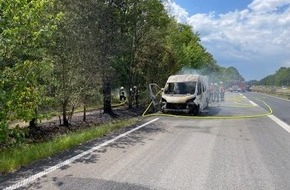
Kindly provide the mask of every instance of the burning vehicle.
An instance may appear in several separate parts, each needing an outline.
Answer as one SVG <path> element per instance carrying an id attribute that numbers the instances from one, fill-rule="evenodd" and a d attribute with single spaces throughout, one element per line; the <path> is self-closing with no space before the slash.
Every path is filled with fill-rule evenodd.
<path id="1" fill-rule="evenodd" d="M 207 77 L 199 75 L 171 75 L 168 79 L 163 89 L 161 97 L 160 108 L 163 113 L 174 112 L 181 112 L 195 115 L 199 114 L 199 112 L 207 107 L 209 102 L 208 85 L 208 81 Z"/>

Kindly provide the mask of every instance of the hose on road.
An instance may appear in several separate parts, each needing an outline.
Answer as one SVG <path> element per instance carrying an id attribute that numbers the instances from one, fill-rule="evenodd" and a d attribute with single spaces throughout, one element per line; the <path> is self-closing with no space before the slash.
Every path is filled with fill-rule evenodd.
<path id="1" fill-rule="evenodd" d="M 183 118 L 200 119 L 239 119 L 254 118 L 265 117 L 271 115 L 272 115 L 273 112 L 271 107 L 265 102 L 263 100 L 257 99 L 256 100 L 261 102 L 267 107 L 268 111 L 267 113 L 258 114 L 248 115 L 230 115 L 212 116 L 200 116 L 182 115 L 177 115 L 160 113 L 156 113 L 146 114 L 148 111 L 153 102 L 151 100 L 151 102 L 143 113 L 142 116 L 143 117 L 162 116 L 179 118 Z M 238 102 L 240 101 L 234 101 L 232 102 L 238 105 L 230 106 L 223 106 L 221 107 L 240 108 L 250 108 L 255 106 L 248 104 L 242 104 Z"/>

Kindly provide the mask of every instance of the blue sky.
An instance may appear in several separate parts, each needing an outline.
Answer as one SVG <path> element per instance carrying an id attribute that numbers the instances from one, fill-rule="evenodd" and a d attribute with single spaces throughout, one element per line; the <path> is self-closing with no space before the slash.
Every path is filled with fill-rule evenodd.
<path id="1" fill-rule="evenodd" d="M 229 11 L 241 10 L 246 8 L 248 4 L 252 2 L 251 0 L 175 0 L 174 2 L 184 8 L 190 15 L 194 14 L 199 13 L 216 12 L 217 14 L 231 12 Z"/>
<path id="2" fill-rule="evenodd" d="M 175 17 L 178 22 L 190 24 L 195 32 L 199 32 L 202 44 L 214 57 L 219 65 L 226 67 L 233 66 L 237 68 L 243 77 L 247 80 L 251 80 L 255 79 L 259 80 L 269 75 L 274 74 L 281 66 L 290 67 L 290 0 L 166 0 L 164 4 L 169 14 Z"/>

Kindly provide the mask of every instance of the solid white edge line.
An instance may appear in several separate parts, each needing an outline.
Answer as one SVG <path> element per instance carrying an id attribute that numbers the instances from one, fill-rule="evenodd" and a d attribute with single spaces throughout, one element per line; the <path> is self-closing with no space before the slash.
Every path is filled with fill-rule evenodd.
<path id="1" fill-rule="evenodd" d="M 13 190 L 26 185 L 45 175 L 52 172 L 53 171 L 71 163 L 76 160 L 88 154 L 92 153 L 92 152 L 110 144 L 119 139 L 126 136 L 131 133 L 144 127 L 158 120 L 160 118 L 156 118 L 152 120 L 151 120 L 146 123 L 139 126 L 114 138 L 103 143 L 84 152 L 62 162 L 54 166 L 48 168 L 41 172 L 22 180 L 11 186 L 4 188 L 4 190 Z"/>
<path id="2" fill-rule="evenodd" d="M 273 115 L 271 115 L 267 116 L 271 119 L 281 127 L 287 131 L 289 134 L 290 132 L 290 126 L 286 123 L 275 116 Z"/>
<path id="3" fill-rule="evenodd" d="M 257 104 L 250 100 L 248 101 L 254 106 L 259 106 Z"/>

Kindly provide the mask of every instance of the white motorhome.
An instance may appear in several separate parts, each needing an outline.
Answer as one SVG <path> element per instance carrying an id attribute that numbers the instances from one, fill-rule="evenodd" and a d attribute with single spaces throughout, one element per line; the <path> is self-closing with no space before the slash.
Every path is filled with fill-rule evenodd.
<path id="1" fill-rule="evenodd" d="M 200 113 L 199 112 L 207 107 L 209 102 L 208 91 L 208 81 L 207 77 L 199 75 L 171 75 L 168 79 L 163 90 L 161 100 L 161 110 L 163 113 L 172 112 L 182 112 L 196 115 Z"/>

